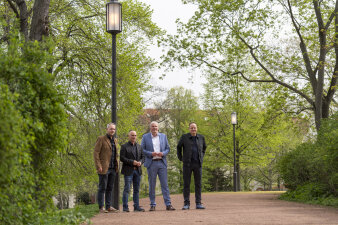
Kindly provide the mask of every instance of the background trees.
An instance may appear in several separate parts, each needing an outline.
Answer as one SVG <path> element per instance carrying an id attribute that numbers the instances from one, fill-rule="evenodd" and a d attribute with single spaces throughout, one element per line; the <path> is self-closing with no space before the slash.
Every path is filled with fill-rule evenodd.
<path id="1" fill-rule="evenodd" d="M 51 206 L 51 197 L 58 194 L 96 191 L 97 176 L 93 164 L 92 153 L 96 138 L 105 132 L 106 124 L 110 121 L 111 75 L 111 37 L 105 31 L 105 2 L 90 1 L 71 1 L 65 0 L 57 1 L 41 0 L 29 1 L 23 0 L 17 1 L 7 0 L 0 3 L 1 20 L 0 33 L 1 65 L 0 80 L 2 97 L 1 106 L 4 114 L 14 111 L 19 112 L 5 122 L 6 117 L 0 117 L 7 127 L 19 128 L 17 135 L 9 129 L 7 136 L 11 135 L 15 138 L 22 134 L 23 141 L 19 143 L 16 139 L 1 140 L 6 147 L 1 159 L 8 160 L 1 169 L 4 181 L 1 185 L 1 200 L 14 206 L 2 213 L 1 221 L 7 223 L 24 224 L 37 222 L 39 218 L 36 213 Z M 142 94 L 148 89 L 148 72 L 156 63 L 146 55 L 147 49 L 153 38 L 163 33 L 151 20 L 151 9 L 142 3 L 131 1 L 123 1 L 124 30 L 118 39 L 118 75 L 117 79 L 118 105 L 118 123 L 117 127 L 121 142 L 126 141 L 126 134 L 130 129 L 143 130 L 137 120 L 143 112 Z M 27 176 L 20 177 L 21 172 L 15 176 L 5 171 L 7 166 L 15 168 L 15 172 L 22 170 L 27 172 Z M 18 182 L 26 187 L 25 195 L 18 194 L 18 201 L 11 197 L 23 187 Z M 14 210 L 21 215 L 14 219 Z M 22 127 L 12 121 L 22 121 Z M 19 189 L 10 189 L 17 184 Z M 15 157 L 14 151 L 19 151 Z M 13 106 L 9 103 L 13 99 Z M 7 210 L 6 206 L 0 210 Z"/>
<path id="2" fill-rule="evenodd" d="M 240 74 L 242 78 L 248 82 L 263 83 L 269 83 L 285 87 L 288 91 L 288 98 L 294 103 L 296 112 L 309 110 L 313 112 L 317 130 L 319 129 L 321 118 L 329 118 L 332 100 L 334 103 L 333 108 L 337 109 L 337 104 L 334 100 L 337 82 L 338 61 L 337 22 L 338 1 L 293 1 L 289 0 L 271 1 L 215 1 L 187 0 L 182 2 L 198 5 L 199 9 L 191 19 L 185 24 L 178 22 L 178 35 L 168 36 L 162 43 L 170 48 L 164 58 L 165 63 L 172 63 L 176 62 L 181 66 L 194 66 L 203 68 L 207 67 L 224 76 L 232 74 Z"/>

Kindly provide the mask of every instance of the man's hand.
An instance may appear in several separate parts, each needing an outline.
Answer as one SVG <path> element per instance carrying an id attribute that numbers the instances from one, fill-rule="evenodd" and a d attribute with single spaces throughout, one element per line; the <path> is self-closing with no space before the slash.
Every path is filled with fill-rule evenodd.
<path id="1" fill-rule="evenodd" d="M 160 152 L 156 154 L 158 155 L 156 156 L 163 157 L 163 153 L 161 152 Z"/>
<path id="2" fill-rule="evenodd" d="M 158 155 L 157 154 L 156 152 L 152 152 L 152 155 L 153 157 Z"/>
<path id="3" fill-rule="evenodd" d="M 102 173 L 102 167 L 99 167 L 98 170 L 99 173 Z"/>
<path id="4" fill-rule="evenodd" d="M 135 160 L 133 162 L 134 167 L 135 166 L 141 167 L 139 166 L 141 166 L 141 162 L 139 162 Z"/>

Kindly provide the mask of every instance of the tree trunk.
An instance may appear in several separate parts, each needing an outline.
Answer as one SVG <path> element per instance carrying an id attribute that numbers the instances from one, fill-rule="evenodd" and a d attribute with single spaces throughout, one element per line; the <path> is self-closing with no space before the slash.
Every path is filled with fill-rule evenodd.
<path id="1" fill-rule="evenodd" d="M 49 32 L 49 19 L 48 21 L 49 10 L 50 0 L 35 0 L 33 10 L 33 14 L 30 31 L 29 38 L 29 40 L 33 40 L 42 41 L 43 36 L 48 36 Z"/>

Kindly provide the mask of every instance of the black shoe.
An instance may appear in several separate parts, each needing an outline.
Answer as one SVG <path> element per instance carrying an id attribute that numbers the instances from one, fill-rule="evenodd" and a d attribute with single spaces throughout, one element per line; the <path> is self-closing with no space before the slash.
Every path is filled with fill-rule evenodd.
<path id="1" fill-rule="evenodd" d="M 189 210 L 190 206 L 188 205 L 184 205 L 182 209 L 183 210 Z"/>
<path id="2" fill-rule="evenodd" d="M 134 212 L 145 212 L 145 210 L 143 208 L 139 207 L 138 208 L 134 208 Z"/>
<path id="3" fill-rule="evenodd" d="M 166 210 L 171 211 L 175 210 L 175 209 L 172 205 L 168 205 L 167 207 L 166 205 Z"/>
<path id="4" fill-rule="evenodd" d="M 127 208 L 126 208 L 122 210 L 124 211 L 122 212 L 129 212 L 131 211 Z"/>
<path id="5" fill-rule="evenodd" d="M 149 210 L 150 211 L 155 211 L 155 206 L 151 206 Z"/>
<path id="6" fill-rule="evenodd" d="M 205 209 L 205 207 L 201 204 L 196 204 L 196 209 Z"/>

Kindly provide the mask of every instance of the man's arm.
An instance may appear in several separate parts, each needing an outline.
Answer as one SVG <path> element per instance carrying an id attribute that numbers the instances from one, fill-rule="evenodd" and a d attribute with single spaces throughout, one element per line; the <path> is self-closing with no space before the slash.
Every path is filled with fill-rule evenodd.
<path id="1" fill-rule="evenodd" d="M 206 145 L 205 139 L 203 135 L 203 156 L 205 154 L 207 146 Z"/>
<path id="2" fill-rule="evenodd" d="M 168 141 L 168 140 L 165 134 L 163 134 L 164 136 L 165 144 L 164 142 L 165 146 L 163 153 L 162 151 L 162 156 L 166 156 L 170 151 L 170 147 Z"/>
<path id="3" fill-rule="evenodd" d="M 121 146 L 120 157 L 120 161 L 131 166 L 133 166 L 134 160 L 132 159 L 127 158 L 126 155 L 126 151 L 127 153 L 125 145 L 123 145 Z"/>
<path id="4" fill-rule="evenodd" d="M 102 166 L 100 160 L 100 154 L 102 146 L 102 142 L 100 138 L 98 138 L 96 142 L 93 155 L 94 155 L 94 161 L 96 168 L 96 169 L 100 174 L 102 171 Z"/>
<path id="5" fill-rule="evenodd" d="M 143 152 L 144 153 L 146 157 L 151 158 L 152 158 L 152 155 L 153 151 L 147 150 L 146 139 L 145 141 L 146 137 L 143 137 L 141 143 L 141 145 Z"/>
<path id="6" fill-rule="evenodd" d="M 140 160 L 141 164 L 143 164 L 145 160 L 145 156 L 143 152 L 142 148 L 141 146 L 141 151 L 140 149 L 141 155 Z"/>
<path id="7" fill-rule="evenodd" d="M 178 143 L 177 148 L 177 156 L 180 161 L 182 161 L 182 154 L 183 140 L 183 135 L 182 135 Z"/>

